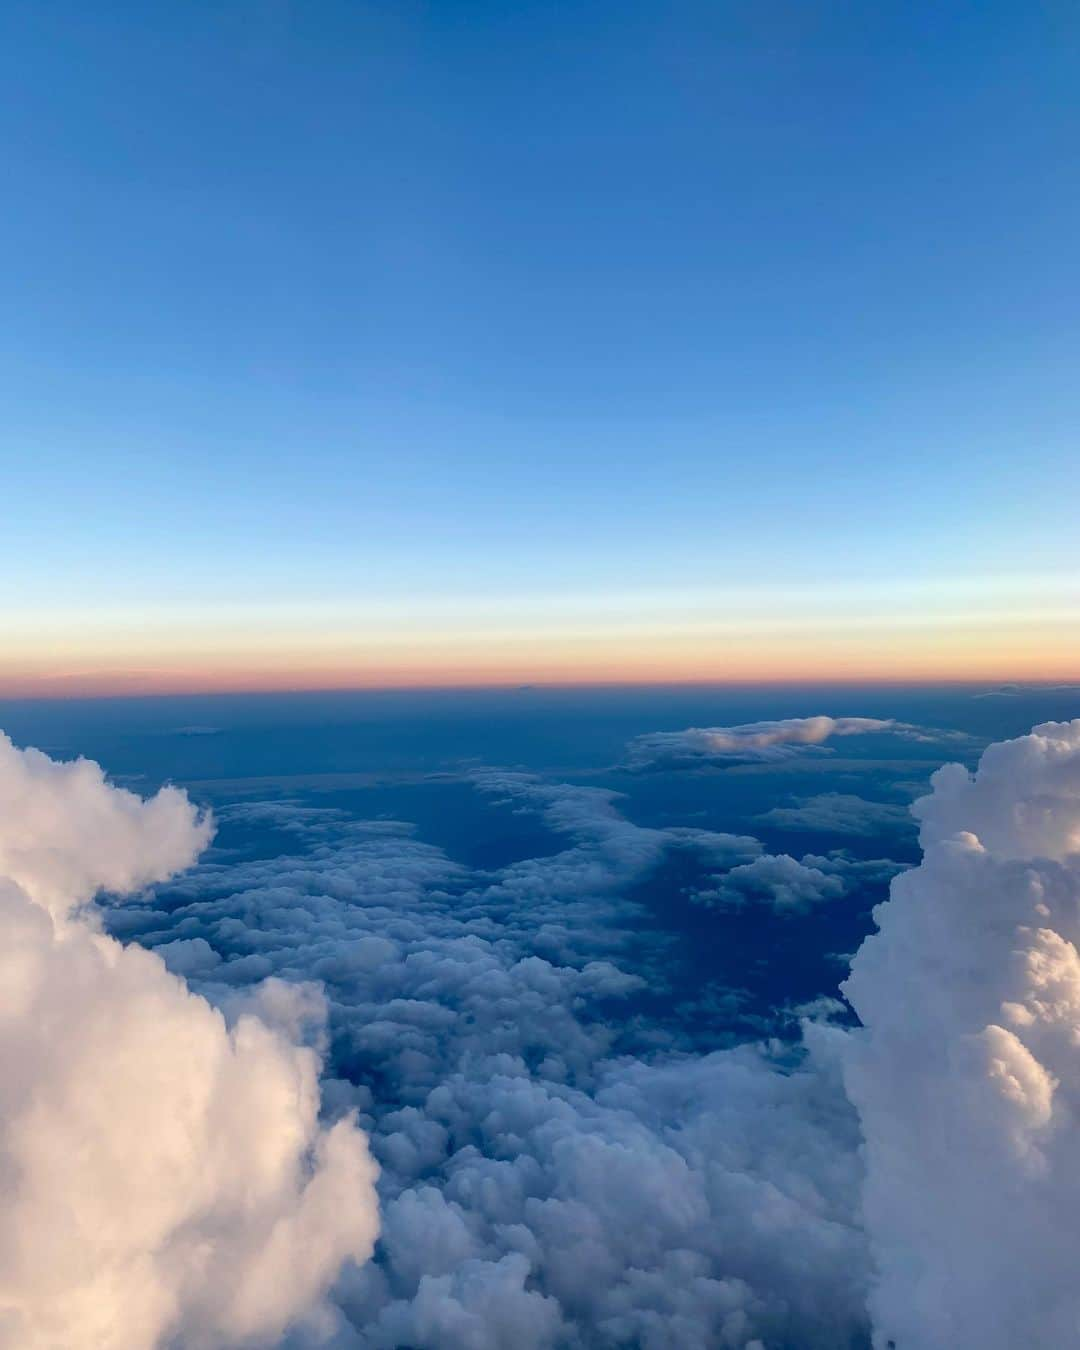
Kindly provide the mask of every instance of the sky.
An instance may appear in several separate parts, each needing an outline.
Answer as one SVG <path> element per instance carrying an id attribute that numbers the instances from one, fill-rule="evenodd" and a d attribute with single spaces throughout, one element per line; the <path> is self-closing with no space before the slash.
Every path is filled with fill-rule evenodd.
<path id="1" fill-rule="evenodd" d="M 1065 4 L 561 3 L 76 4 L 11 2 L 0 13 L 0 120 L 7 191 L 0 232 L 3 529 L 0 533 L 0 693 L 14 696 L 387 684 L 834 678 L 1068 679 L 1080 673 L 1080 572 L 1075 563 L 1076 377 L 1078 18 Z"/>

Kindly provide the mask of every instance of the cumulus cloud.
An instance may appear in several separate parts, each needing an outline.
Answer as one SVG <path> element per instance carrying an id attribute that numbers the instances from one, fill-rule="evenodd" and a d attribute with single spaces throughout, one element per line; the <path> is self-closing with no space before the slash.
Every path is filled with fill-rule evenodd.
<path id="1" fill-rule="evenodd" d="M 878 1344 L 925 1350 L 961 1345 L 1003 1350 L 1022 1345 L 1044 1350 L 1072 1343 L 1080 1320 L 1080 1291 L 1074 1269 L 1080 1242 L 1080 955 L 1080 722 L 1041 725 L 1030 735 L 988 747 L 974 775 L 959 765 L 944 766 L 932 778 L 932 792 L 913 806 L 921 822 L 922 864 L 894 880 L 891 899 L 874 913 L 880 930 L 858 952 L 844 989 L 864 1025 L 851 1042 L 845 1080 L 862 1119 L 868 1170 L 863 1206 L 878 1273 L 870 1300 Z"/>
<path id="2" fill-rule="evenodd" d="M 861 1168 L 850 1110 L 835 1074 L 835 1051 L 826 1034 L 802 1066 L 785 1066 L 752 1047 L 655 1065 L 632 1059 L 603 1067 L 591 1092 L 569 1089 L 517 1070 L 485 1080 L 469 1074 L 453 1074 L 425 1103 L 424 1120 L 442 1127 L 440 1170 L 403 1188 L 386 1206 L 387 1266 L 359 1271 L 351 1294 L 359 1345 L 389 1350 L 403 1344 L 461 1350 L 471 1347 L 650 1346 L 670 1350 L 793 1344 L 822 1348 L 855 1345 L 863 1329 L 867 1252 L 855 1217 Z M 434 1301 L 432 1283 L 446 1299 Z"/>
<path id="3" fill-rule="evenodd" d="M 823 715 L 707 728 L 690 728 L 680 731 L 651 733 L 635 738 L 628 746 L 624 767 L 636 770 L 659 767 L 693 766 L 711 763 L 781 760 L 801 752 L 819 750 L 831 738 L 885 733 L 919 741 L 933 741 L 953 737 L 955 733 L 934 731 L 894 720 L 859 717 L 832 717 Z"/>
<path id="4" fill-rule="evenodd" d="M 947 765 L 915 807 L 924 861 L 897 877 L 843 989 L 864 1025 L 854 1031 L 830 1023 L 845 1011 L 828 989 L 787 1012 L 803 1019 L 801 1040 L 699 1052 L 690 1028 L 648 1017 L 669 953 L 631 892 L 663 859 L 692 854 L 727 900 L 798 912 L 897 871 L 898 864 L 840 853 L 768 854 L 749 836 L 635 825 L 617 793 L 496 770 L 474 777 L 494 811 L 535 811 L 554 836 L 552 852 L 482 874 L 461 867 L 402 824 L 289 802 L 249 803 L 230 814 L 236 826 L 271 827 L 281 857 L 217 855 L 177 879 L 103 908 L 109 929 L 143 944 L 126 946 L 98 931 L 88 902 L 98 888 L 138 889 L 192 861 L 211 829 L 179 792 L 143 802 L 108 786 L 97 771 L 4 751 L 6 813 L 29 801 L 25 825 L 0 824 L 4 1082 L 0 1086 L 5 1214 L 0 1221 L 0 1348 L 13 1350 L 92 1344 L 106 1350 L 206 1350 L 230 1345 L 335 1350 L 697 1350 L 791 1345 L 829 1350 L 895 1343 L 904 1350 L 1068 1345 L 1080 1317 L 1073 1267 L 1080 1229 L 1075 1157 L 1080 1145 L 1080 721 L 988 748 L 976 773 Z M 854 817 L 827 794 L 815 817 L 837 834 Z M 359 1123 L 381 1168 L 382 1235 L 375 1254 L 374 1170 Z"/>
<path id="5" fill-rule="evenodd" d="M 231 1021 L 167 970 L 159 956 L 104 935 L 86 904 L 99 889 L 130 892 L 192 863 L 212 831 L 181 792 L 167 787 L 146 802 L 108 784 L 98 766 L 83 761 L 61 764 L 0 738 L 0 1050 L 5 1070 L 0 1082 L 0 1345 L 6 1350 L 57 1350 L 58 1346 L 116 1350 L 152 1350 L 167 1343 L 194 1350 L 272 1342 L 294 1321 L 315 1311 L 344 1261 L 369 1257 L 376 1233 L 375 1170 L 363 1135 L 347 1117 L 328 1127 L 319 1124 L 318 1057 L 288 1034 L 310 1018 L 312 991 L 281 989 L 261 995 L 261 1017 L 240 1004 Z M 190 965 L 210 957 L 193 940 L 180 960 Z"/>
<path id="6" fill-rule="evenodd" d="M 188 866 L 212 835 L 210 818 L 200 818 L 182 791 L 167 786 L 148 800 L 106 783 L 101 767 L 88 760 L 59 763 L 33 748 L 21 751 L 0 733 L 0 875 L 19 885 L 33 901 L 59 919 L 99 891 L 130 892 Z"/>
<path id="7" fill-rule="evenodd" d="M 667 854 L 692 854 L 709 867 L 737 867 L 761 853 L 756 839 L 692 829 L 649 830 L 625 819 L 618 794 L 493 769 L 473 780 L 495 811 L 535 811 L 565 847 L 487 874 L 469 874 L 400 824 L 298 814 L 304 830 L 280 836 L 298 854 L 205 864 L 146 902 L 110 911 L 110 919 L 163 953 L 224 1007 L 255 978 L 321 982 L 328 1000 L 331 1073 L 322 1094 L 336 1108 L 357 1107 L 381 1168 L 383 1235 L 373 1262 L 346 1271 L 333 1291 L 333 1350 L 503 1350 L 648 1346 L 663 1350 L 797 1343 L 810 1347 L 856 1346 L 865 1331 L 866 1249 L 856 1213 L 861 1172 L 854 1113 L 841 1087 L 836 1042 L 694 1054 L 688 1041 L 624 1007 L 654 994 L 666 960 L 661 938 L 626 892 Z M 254 813 L 277 826 L 280 811 Z"/>
<path id="8" fill-rule="evenodd" d="M 788 854 L 762 856 L 749 863 L 732 868 L 714 889 L 700 891 L 693 896 L 696 902 L 717 907 L 738 908 L 751 901 L 765 899 L 777 912 L 801 912 L 821 902 L 841 897 L 845 892 L 844 882 L 839 875 L 829 875 L 820 868 L 799 861 Z"/>
<path id="9" fill-rule="evenodd" d="M 805 798 L 797 798 L 794 806 L 772 808 L 756 817 L 758 821 L 776 828 L 844 835 L 869 835 L 885 832 L 907 831 L 914 825 L 908 806 L 874 801 L 850 794 L 829 792 Z"/>
<path id="10" fill-rule="evenodd" d="M 694 891 L 691 896 L 695 903 L 722 909 L 739 909 L 748 904 L 768 904 L 779 914 L 803 913 L 822 903 L 841 898 L 858 885 L 885 883 L 907 866 L 889 859 L 855 859 L 840 849 L 825 855 L 806 854 L 801 860 L 787 854 L 763 854 L 712 878 L 713 885 Z"/>

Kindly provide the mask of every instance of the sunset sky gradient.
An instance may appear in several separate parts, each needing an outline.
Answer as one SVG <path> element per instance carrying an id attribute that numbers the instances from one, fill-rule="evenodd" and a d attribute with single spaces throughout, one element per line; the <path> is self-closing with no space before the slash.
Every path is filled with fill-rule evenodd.
<path id="1" fill-rule="evenodd" d="M 613 4 L 275 4 L 95 5 L 7 5 L 0 31 L 10 205 L 3 218 L 0 467 L 0 696 L 416 684 L 834 678 L 1058 680 L 1080 677 L 1080 581 L 1075 528 L 1080 410 L 1075 321 L 1080 215 L 1076 13 L 1051 5 Z"/>

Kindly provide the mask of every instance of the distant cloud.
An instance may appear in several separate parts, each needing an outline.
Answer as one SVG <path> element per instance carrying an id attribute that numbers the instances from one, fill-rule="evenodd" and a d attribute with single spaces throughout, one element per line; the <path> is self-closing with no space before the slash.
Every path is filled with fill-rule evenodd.
<path id="1" fill-rule="evenodd" d="M 820 749 L 830 738 L 877 734 L 888 734 L 923 742 L 957 738 L 957 733 L 923 728 L 891 719 L 815 716 L 758 722 L 724 727 L 694 728 L 673 732 L 656 732 L 637 737 L 628 745 L 625 767 L 635 770 L 663 767 L 689 767 L 711 763 L 779 760 L 804 751 Z"/>
<path id="2" fill-rule="evenodd" d="M 1003 697 L 1017 697 L 1025 694 L 1065 692 L 1080 692 L 1080 684 L 1073 683 L 1055 684 L 1034 684 L 1006 683 L 999 686 L 975 693 L 972 697 L 979 699 Z"/>
<path id="3" fill-rule="evenodd" d="M 869 882 L 884 883 L 905 867 L 889 859 L 855 860 L 839 852 L 827 856 L 805 855 L 800 861 L 787 854 L 764 854 L 715 878 L 714 886 L 697 892 L 691 897 L 696 903 L 719 908 L 739 908 L 752 903 L 765 903 L 781 914 L 803 913 L 822 903 L 841 898 L 854 886 Z"/>
<path id="4" fill-rule="evenodd" d="M 809 797 L 796 799 L 797 805 L 789 807 L 776 807 L 758 815 L 756 819 L 764 824 L 777 828 L 846 835 L 872 835 L 882 832 L 915 829 L 915 822 L 908 806 L 873 801 L 849 794 L 829 792 Z"/>
<path id="5" fill-rule="evenodd" d="M 765 900 L 778 912 L 802 912 L 824 901 L 838 898 L 845 893 L 845 884 L 839 876 L 827 874 L 819 868 L 807 865 L 786 854 L 776 855 L 765 854 L 749 863 L 735 867 L 725 875 L 715 889 L 702 891 L 692 897 L 697 903 L 726 908 L 738 908 L 750 902 Z"/>

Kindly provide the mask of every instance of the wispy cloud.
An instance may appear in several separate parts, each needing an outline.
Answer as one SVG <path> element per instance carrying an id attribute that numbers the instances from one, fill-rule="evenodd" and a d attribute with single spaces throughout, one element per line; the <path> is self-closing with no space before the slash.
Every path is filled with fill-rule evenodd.
<path id="1" fill-rule="evenodd" d="M 871 835 L 879 833 L 914 830 L 916 823 L 908 806 L 870 800 L 851 794 L 830 792 L 796 799 L 795 806 L 775 807 L 755 817 L 763 824 L 776 828 L 845 835 Z"/>

